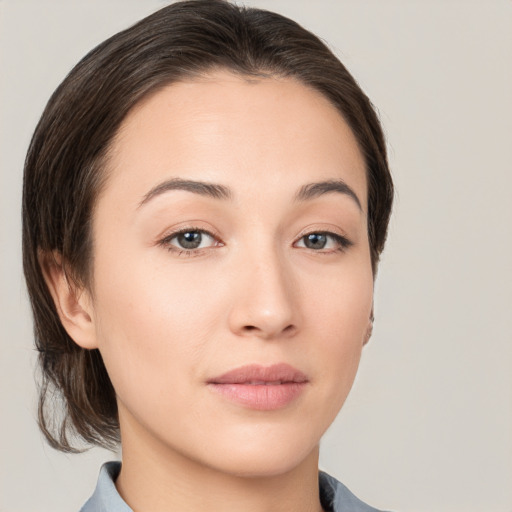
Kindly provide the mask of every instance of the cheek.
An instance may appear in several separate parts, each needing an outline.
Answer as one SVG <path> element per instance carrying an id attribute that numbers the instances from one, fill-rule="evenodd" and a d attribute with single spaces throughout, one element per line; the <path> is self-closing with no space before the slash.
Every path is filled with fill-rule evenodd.
<path id="1" fill-rule="evenodd" d="M 98 264 L 95 270 L 95 307 L 97 342 L 108 372 L 118 395 L 122 400 L 124 394 L 129 395 L 131 400 L 143 399 L 152 393 L 159 393 L 175 383 L 189 381 L 194 377 L 193 372 L 197 368 L 219 313 L 215 295 L 208 286 L 211 282 L 198 273 L 184 272 L 148 259 L 130 260 L 125 258 L 121 266 L 107 258 L 97 257 Z M 184 386 L 175 386 L 176 394 L 183 390 Z"/>
<path id="2" fill-rule="evenodd" d="M 369 263 L 366 265 L 353 266 L 332 275 L 323 282 L 323 286 L 315 286 L 308 295 L 307 308 L 307 316 L 312 320 L 309 326 L 311 339 L 315 341 L 306 347 L 308 360 L 312 362 L 313 367 L 322 370 L 316 377 L 321 384 L 324 402 L 329 410 L 328 414 L 333 418 L 341 407 L 351 388 L 357 371 L 371 315 L 373 300 L 373 277 Z"/>
<path id="3" fill-rule="evenodd" d="M 369 251 L 361 250 L 352 254 L 349 253 L 344 261 L 325 272 L 309 272 L 302 281 L 301 294 L 304 298 L 304 306 L 307 310 L 307 315 L 322 332 L 320 339 L 329 340 L 329 344 L 334 340 L 345 341 L 339 345 L 342 351 L 342 346 L 351 345 L 358 345 L 362 334 L 366 331 L 371 313 L 373 301 L 373 277 L 369 255 Z"/>

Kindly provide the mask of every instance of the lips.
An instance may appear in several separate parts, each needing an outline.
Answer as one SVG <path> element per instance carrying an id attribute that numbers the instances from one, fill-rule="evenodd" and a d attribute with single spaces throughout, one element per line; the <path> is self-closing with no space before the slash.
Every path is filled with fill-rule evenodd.
<path id="1" fill-rule="evenodd" d="M 288 405 L 300 396 L 304 390 L 308 382 L 307 376 L 297 369 L 285 363 L 281 363 L 272 366 L 248 365 L 237 368 L 208 381 L 208 385 L 211 390 L 221 395 L 225 398 L 240 405 L 257 410 L 273 410 L 282 408 Z"/>

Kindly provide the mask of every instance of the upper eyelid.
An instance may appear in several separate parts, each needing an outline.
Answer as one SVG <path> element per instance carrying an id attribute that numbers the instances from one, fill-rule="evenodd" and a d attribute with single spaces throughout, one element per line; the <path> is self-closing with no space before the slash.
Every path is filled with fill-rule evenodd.
<path id="1" fill-rule="evenodd" d="M 297 237 L 297 240 L 302 239 L 302 238 L 311 234 L 324 234 L 329 235 L 336 238 L 340 238 L 348 242 L 352 245 L 353 243 L 349 238 L 349 237 L 342 229 L 338 228 L 330 227 L 326 227 L 322 228 L 320 225 L 319 227 L 313 226 L 314 227 L 309 226 L 301 231 Z"/>
<path id="2" fill-rule="evenodd" d="M 212 237 L 216 238 L 220 238 L 220 236 L 211 230 L 199 227 L 185 226 L 186 227 L 172 231 L 160 238 L 170 239 L 180 234 L 190 232 L 199 232 L 204 233 Z M 346 235 L 337 232 L 324 229 L 312 229 L 303 231 L 295 238 L 298 240 L 302 238 L 311 234 L 323 234 L 341 238 L 347 239 Z"/>
<path id="3" fill-rule="evenodd" d="M 199 232 L 204 233 L 216 240 L 220 240 L 219 236 L 215 231 L 195 226 L 184 226 L 184 227 L 169 231 L 158 237 L 158 242 L 163 242 L 168 241 L 181 234 L 189 232 Z"/>
<path id="4" fill-rule="evenodd" d="M 204 233 L 210 236 L 215 237 L 215 234 L 208 230 L 201 228 L 192 228 L 188 227 L 190 228 L 185 228 L 174 231 L 170 233 L 169 233 L 168 237 L 172 238 L 173 237 L 177 236 L 177 235 L 189 232 L 197 232 Z"/>
<path id="5" fill-rule="evenodd" d="M 355 244 L 345 236 L 334 232 L 322 230 L 314 230 L 305 233 L 299 236 L 296 243 L 311 234 L 321 234 L 332 237 L 337 243 L 339 243 L 346 249 L 347 249 Z M 317 251 L 320 252 L 322 251 Z"/>

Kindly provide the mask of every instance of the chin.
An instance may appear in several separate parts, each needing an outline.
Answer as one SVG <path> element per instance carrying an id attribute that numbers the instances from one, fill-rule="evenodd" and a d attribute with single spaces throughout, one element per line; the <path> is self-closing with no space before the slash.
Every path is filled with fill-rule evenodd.
<path id="1" fill-rule="evenodd" d="M 289 473 L 306 461 L 314 458 L 318 459 L 318 442 L 299 438 L 293 439 L 293 435 L 285 437 L 273 435 L 271 439 L 258 436 L 251 441 L 248 437 L 238 444 L 234 438 L 222 448 L 222 442 L 215 451 L 210 450 L 207 464 L 224 473 L 236 476 L 250 478 L 260 478 L 271 477 Z"/>

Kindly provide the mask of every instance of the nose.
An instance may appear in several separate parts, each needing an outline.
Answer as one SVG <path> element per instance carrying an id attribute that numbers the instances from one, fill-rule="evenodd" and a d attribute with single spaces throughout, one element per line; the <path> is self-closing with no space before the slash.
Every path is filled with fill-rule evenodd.
<path id="1" fill-rule="evenodd" d="M 235 292 L 232 298 L 232 306 L 229 316 L 229 322 L 231 331 L 240 336 L 267 339 L 275 339 L 293 336 L 299 328 L 299 315 L 298 299 L 291 270 L 284 260 L 274 251 L 269 250 L 264 254 L 260 251 L 255 255 L 244 257 L 232 275 L 236 282 L 232 284 Z"/>

